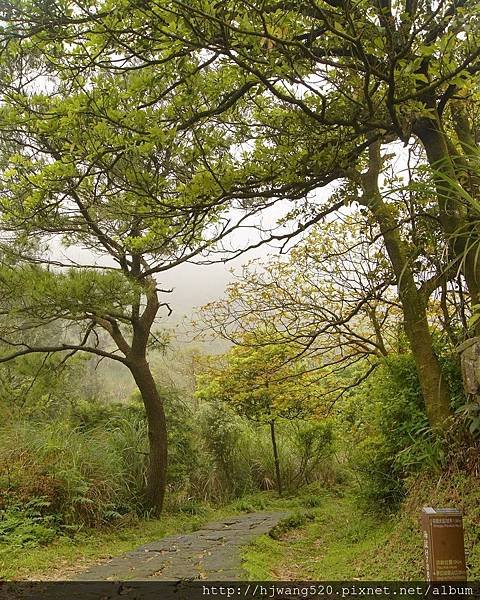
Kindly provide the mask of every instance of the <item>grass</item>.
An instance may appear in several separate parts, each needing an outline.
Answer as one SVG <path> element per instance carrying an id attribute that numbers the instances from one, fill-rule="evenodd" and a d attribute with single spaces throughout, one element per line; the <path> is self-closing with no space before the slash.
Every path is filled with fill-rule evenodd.
<path id="1" fill-rule="evenodd" d="M 94 563 L 171 534 L 189 532 L 211 521 L 239 513 L 268 510 L 284 511 L 289 515 L 274 529 L 273 534 L 260 537 L 244 549 L 244 567 L 247 580 L 315 580 L 319 581 L 350 580 L 423 580 L 423 552 L 418 520 L 420 508 L 427 503 L 436 506 L 459 506 L 465 514 L 466 547 L 470 581 L 480 578 L 480 480 L 460 473 L 440 481 L 420 478 L 412 487 L 411 493 L 401 512 L 393 518 L 382 519 L 380 511 L 374 516 L 362 514 L 350 497 L 325 493 L 313 488 L 295 496 L 278 497 L 274 492 L 264 492 L 248 496 L 219 508 L 204 507 L 195 514 L 175 513 L 163 515 L 161 519 L 141 520 L 119 528 L 107 530 L 86 530 L 76 535 L 73 539 L 61 538 L 46 546 L 14 550 L 0 547 L 0 579 L 61 579 Z"/>
<path id="2" fill-rule="evenodd" d="M 185 533 L 200 528 L 205 523 L 236 514 L 264 510 L 293 512 L 302 507 L 303 498 L 288 497 L 280 498 L 273 492 L 264 492 L 251 495 L 217 508 L 206 505 L 194 515 L 179 512 L 162 515 L 159 519 L 140 519 L 132 523 L 101 530 L 97 529 L 86 529 L 76 534 L 71 538 L 58 538 L 49 545 L 30 548 L 13 548 L 0 545 L 0 579 L 8 580 L 41 579 L 65 579 L 70 575 L 86 568 L 91 564 L 105 560 L 133 549 L 141 545 L 175 533 Z"/>
<path id="3" fill-rule="evenodd" d="M 78 533 L 72 538 L 59 538 L 47 546 L 13 549 L 0 546 L 0 579 L 14 580 L 33 579 L 57 579 L 68 578 L 69 574 L 82 570 L 90 564 L 121 554 L 143 544 L 173 533 L 189 532 L 199 527 L 205 522 L 215 518 L 219 514 L 213 510 L 207 510 L 202 516 L 178 514 L 164 516 L 160 519 L 142 520 L 119 529 L 88 530 Z"/>
<path id="4" fill-rule="evenodd" d="M 244 568 L 249 580 L 324 580 L 379 579 L 385 578 L 385 572 L 375 572 L 365 559 L 369 551 L 380 546 L 391 533 L 393 526 L 392 521 L 382 521 L 360 514 L 350 499 L 333 496 L 323 496 L 321 505 L 308 510 L 307 515 L 315 517 L 302 524 L 299 520 L 300 527 L 288 529 L 278 540 L 266 535 L 260 537 L 247 548 L 244 554 Z"/>
<path id="5" fill-rule="evenodd" d="M 383 518 L 379 509 L 375 515 L 364 515 L 351 498 L 331 495 L 319 496 L 319 505 L 309 509 L 307 513 L 314 516 L 314 520 L 298 521 L 298 527 L 287 529 L 274 539 L 270 536 L 262 536 L 247 547 L 244 553 L 244 568 L 249 580 L 317 580 L 321 581 L 348 580 L 398 580 L 413 581 L 424 580 L 422 538 L 420 528 L 420 509 L 426 505 L 460 508 L 464 515 L 465 541 L 468 577 L 472 581 L 479 581 L 480 574 L 480 481 L 478 477 L 459 472 L 453 472 L 438 476 L 423 474 L 410 484 L 410 493 L 400 512 L 394 516 Z M 304 498 L 303 505 L 308 505 Z"/>
<path id="6" fill-rule="evenodd" d="M 159 519 L 142 520 L 114 529 L 87 529 L 71 538 L 60 538 L 46 546 L 14 550 L 0 547 L 0 579 L 64 579 L 92 564 L 133 549 L 143 544 L 174 533 L 185 533 L 202 527 L 205 523 L 235 514 L 258 511 L 284 511 L 289 515 L 273 529 L 272 536 L 263 535 L 245 549 L 244 568 L 249 580 L 328 580 L 360 578 L 385 579 L 386 570 L 375 571 L 372 553 L 388 539 L 392 531 L 392 522 L 381 522 L 360 514 L 350 499 L 323 493 L 314 488 L 303 491 L 301 495 L 279 497 L 273 492 L 255 493 L 216 509 L 205 505 L 195 516 L 183 513 L 165 514 Z"/>

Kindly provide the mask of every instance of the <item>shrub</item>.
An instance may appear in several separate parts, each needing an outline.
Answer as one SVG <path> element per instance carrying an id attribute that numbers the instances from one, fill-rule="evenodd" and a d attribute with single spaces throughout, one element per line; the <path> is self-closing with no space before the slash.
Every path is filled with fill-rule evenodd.
<path id="1" fill-rule="evenodd" d="M 86 432 L 71 426 L 69 422 L 47 423 L 20 422 L 4 428 L 0 443 L 0 506 L 5 510 L 27 505 L 33 498 L 42 498 L 45 503 L 41 514 L 54 516 L 62 523 L 68 524 L 77 523 L 89 525 L 99 525 L 123 514 L 139 509 L 139 482 L 135 471 L 139 466 L 131 462 L 131 453 L 136 451 L 133 444 L 144 443 L 144 432 L 138 433 L 137 440 L 127 441 L 127 428 L 120 429 L 120 425 L 109 430 L 97 428 Z"/>
<path id="2" fill-rule="evenodd" d="M 201 436 L 204 448 L 211 458 L 211 462 L 217 475 L 216 481 L 217 487 L 213 495 L 213 499 L 220 500 L 226 500 L 240 496 L 256 488 L 254 478 L 257 482 L 264 477 L 263 465 L 257 460 L 261 455 L 261 441 L 256 430 L 224 405 L 211 403 L 205 406 L 201 416 Z M 256 440 L 258 451 L 252 456 L 252 443 Z"/>
<path id="3" fill-rule="evenodd" d="M 201 452 L 198 436 L 198 425 L 192 404 L 183 398 L 180 391 L 174 387 L 158 387 L 162 398 L 165 404 L 165 409 L 168 433 L 168 463 L 167 480 L 170 491 L 179 492 L 189 486 L 192 476 L 200 467 L 199 461 Z M 145 418 L 140 394 L 137 390 L 130 399 L 130 404 L 138 407 L 140 420 Z M 144 430 L 145 442 L 147 438 L 146 424 Z M 145 443 L 145 452 L 147 447 Z"/>
<path id="4" fill-rule="evenodd" d="M 50 543 L 62 529 L 58 517 L 54 515 L 44 514 L 50 505 L 49 501 L 44 498 L 34 497 L 23 505 L 18 504 L 9 506 L 7 510 L 0 510 L 0 544 L 7 544 L 11 548 L 33 547 Z"/>
<path id="5" fill-rule="evenodd" d="M 292 484 L 301 485 L 307 485 L 314 481 L 322 480 L 333 485 L 337 477 L 337 475 L 333 468 L 334 441 L 334 424 L 332 420 L 308 420 L 297 424 L 291 423 L 295 430 L 293 438 L 294 449 L 298 457 L 298 463 L 295 473 L 292 478 Z"/>
<path id="6" fill-rule="evenodd" d="M 405 480 L 411 475 L 425 468 L 434 470 L 441 467 L 445 458 L 445 442 L 432 432 L 428 423 L 414 361 L 410 353 L 389 356 L 372 376 L 350 396 L 350 406 L 343 412 L 348 425 L 345 436 L 352 443 L 349 452 L 350 465 L 360 484 L 356 486 L 356 497 L 365 508 L 379 505 L 395 510 L 406 494 Z"/>
<path id="7" fill-rule="evenodd" d="M 313 521 L 315 518 L 315 513 L 311 511 L 306 511 L 302 512 L 298 512 L 283 519 L 269 531 L 269 535 L 274 539 L 279 540 L 289 531 L 306 525 L 309 521 Z"/>
<path id="8" fill-rule="evenodd" d="M 122 403 L 116 402 L 111 402 L 107 403 L 95 398 L 77 400 L 71 407 L 69 417 L 69 419 L 73 427 L 86 431 L 95 429 L 101 426 L 110 429 L 119 419 L 140 420 L 144 418 L 144 409 L 142 404 L 134 400 Z"/>

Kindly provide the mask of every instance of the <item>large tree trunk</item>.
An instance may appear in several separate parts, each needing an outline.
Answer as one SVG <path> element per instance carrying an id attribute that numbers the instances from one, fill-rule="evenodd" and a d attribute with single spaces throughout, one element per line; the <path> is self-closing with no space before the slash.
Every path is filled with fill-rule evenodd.
<path id="1" fill-rule="evenodd" d="M 156 516 L 162 512 L 166 483 L 167 459 L 167 435 L 166 420 L 163 402 L 159 394 L 147 360 L 129 361 L 129 367 L 141 394 L 145 408 L 148 428 L 149 450 L 149 460 L 147 470 L 145 497 L 146 506 L 151 509 Z"/>
<path id="2" fill-rule="evenodd" d="M 279 495 L 282 495 L 283 489 L 280 468 L 280 464 L 278 450 L 276 441 L 275 426 L 275 421 L 271 419 L 270 424 L 270 431 L 274 460 L 278 491 Z"/>
<path id="3" fill-rule="evenodd" d="M 450 395 L 447 382 L 442 373 L 438 359 L 433 349 L 432 338 L 429 328 L 425 305 L 416 288 L 413 279 L 404 273 L 397 276 L 398 280 L 399 295 L 402 303 L 405 320 L 405 330 L 408 337 L 414 358 L 428 418 L 431 426 L 438 429 L 444 427 L 447 423 L 447 419 L 451 416 Z M 404 277 L 408 281 L 401 281 Z"/>
<path id="4" fill-rule="evenodd" d="M 428 294 L 421 292 L 418 288 L 405 249 L 405 244 L 401 239 L 397 222 L 390 206 L 383 201 L 378 188 L 378 176 L 380 172 L 380 145 L 370 148 L 370 168 L 363 181 L 365 194 L 363 202 L 373 213 L 380 228 L 387 252 L 396 278 L 399 295 L 403 310 L 405 330 L 415 362 L 426 410 L 430 425 L 437 429 L 443 428 L 451 415 L 450 394 L 447 382 L 443 376 L 439 362 L 434 350 L 427 317 L 427 309 Z"/>
<path id="5" fill-rule="evenodd" d="M 465 204 L 459 192 L 460 185 L 458 179 L 455 164 L 455 157 L 451 156 L 449 149 L 449 142 L 441 127 L 440 118 L 435 119 L 422 119 L 416 125 L 414 130 L 426 151 L 428 161 L 433 172 L 438 200 L 440 221 L 443 229 L 449 240 L 452 253 L 463 273 L 471 298 L 471 304 L 478 304 L 480 300 L 480 262 L 478 248 L 479 233 L 475 223 L 479 219 L 469 219 L 469 208 Z"/>
<path id="6" fill-rule="evenodd" d="M 435 428 L 442 428 L 451 414 L 450 403 L 450 395 L 447 382 L 443 376 L 439 362 L 434 350 L 426 312 L 426 300 L 422 296 L 417 288 L 413 275 L 407 261 L 402 255 L 398 231 L 384 224 L 381 228 L 386 247 L 396 276 L 399 295 L 403 310 L 405 331 L 413 354 L 428 418 L 431 426 Z"/>

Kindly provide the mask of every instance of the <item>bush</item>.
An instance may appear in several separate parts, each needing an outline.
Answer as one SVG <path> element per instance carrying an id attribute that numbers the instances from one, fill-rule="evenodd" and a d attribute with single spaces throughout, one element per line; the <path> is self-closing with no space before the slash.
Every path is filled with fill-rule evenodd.
<path id="1" fill-rule="evenodd" d="M 240 417 L 226 405 L 212 403 L 204 405 L 200 421 L 201 429 L 199 433 L 203 450 L 201 465 L 209 465 L 210 471 L 209 476 L 205 474 L 205 498 L 221 502 L 240 497 L 254 491 L 276 489 L 275 467 L 271 443 L 269 427 L 263 424 L 256 424 Z M 333 422 L 309 420 L 298 421 L 278 420 L 276 425 L 277 441 L 282 479 L 285 491 L 294 490 L 311 482 L 320 481 L 331 487 L 338 481 L 338 471 L 334 466 L 333 448 L 334 444 Z M 197 486 L 200 484 L 196 475 Z M 192 496 L 196 493 L 192 488 Z"/>
<path id="2" fill-rule="evenodd" d="M 210 466 L 211 472 L 208 488 L 204 488 L 210 498 L 216 501 L 226 501 L 243 495 L 258 488 L 265 476 L 265 472 L 261 459 L 261 437 L 256 430 L 224 405 L 211 403 L 204 405 L 200 421 L 200 436 L 206 457 L 206 464 Z M 259 446 L 256 453 L 252 455 L 252 448 L 255 441 Z M 201 482 L 197 480 L 197 486 L 201 486 Z"/>
<path id="3" fill-rule="evenodd" d="M 279 540 L 289 531 L 306 525 L 310 521 L 314 521 L 316 514 L 311 511 L 306 511 L 304 512 L 298 512 L 283 519 L 270 530 L 269 535 L 274 539 Z"/>
<path id="4" fill-rule="evenodd" d="M 49 509 L 50 503 L 44 498 L 38 498 L 34 497 L 24 505 L 12 505 L 6 510 L 0 511 L 0 544 L 7 544 L 11 548 L 33 547 L 50 543 L 62 529 L 57 516 L 53 515 L 44 515 L 45 509 Z"/>
<path id="5" fill-rule="evenodd" d="M 16 423 L 4 428 L 0 442 L 0 508 L 9 511 L 12 507 L 25 506 L 34 498 L 42 498 L 45 503 L 41 514 L 55 516 L 59 522 L 66 524 L 85 524 L 91 526 L 102 524 L 129 512 L 140 510 L 140 484 L 138 472 L 142 470 L 143 458 L 137 458 L 137 446 L 144 443 L 146 433 L 137 428 L 133 437 L 130 432 L 136 428 L 130 423 L 117 421 L 116 426 L 109 429 L 99 428 L 86 432 L 71 426 L 69 422 L 49 423 Z"/>
<path id="6" fill-rule="evenodd" d="M 445 458 L 444 443 L 438 436 L 434 435 L 429 427 L 414 361 L 411 353 L 389 356 L 372 376 L 350 396 L 350 406 L 343 413 L 348 426 L 344 436 L 353 442 L 349 451 L 349 462 L 359 484 L 355 487 L 358 501 L 366 508 L 381 505 L 388 509 L 396 509 L 406 494 L 405 480 L 413 474 L 425 468 L 434 470 L 440 468 Z"/>
<path id="7" fill-rule="evenodd" d="M 69 419 L 73 427 L 86 431 L 99 428 L 100 426 L 109 429 L 115 426 L 115 422 L 122 419 L 138 421 L 144 419 L 144 409 L 142 404 L 133 400 L 125 403 L 113 402 L 106 403 L 94 398 L 78 400 L 72 405 L 69 415 Z"/>
<path id="8" fill-rule="evenodd" d="M 366 509 L 373 508 L 377 509 L 382 507 L 387 510 L 397 508 L 406 493 L 403 478 L 396 468 L 394 455 L 383 435 L 379 434 L 375 437 L 373 433 L 364 439 L 357 443 L 350 456 L 350 464 L 356 476 L 355 494 L 359 503 Z"/>
<path id="9" fill-rule="evenodd" d="M 311 420 L 292 424 L 295 428 L 295 433 L 293 439 L 295 453 L 298 457 L 298 465 L 295 473 L 291 475 L 292 485 L 308 485 L 314 481 L 320 480 L 333 486 L 338 476 L 338 471 L 334 469 L 333 455 L 334 451 L 334 424 L 331 419 L 319 421 Z"/>
<path id="10" fill-rule="evenodd" d="M 121 403 L 104 403 L 93 398 L 71 401 L 56 418 L 40 412 L 26 419 L 10 419 L 3 425 L 0 440 L 0 485 L 1 535 L 18 544 L 41 543 L 81 526 L 96 527 L 128 520 L 131 515 L 144 514 L 142 494 L 145 482 L 145 469 L 148 458 L 148 437 L 143 405 L 137 392 L 129 401 Z M 250 493 L 275 488 L 275 469 L 268 426 L 251 424 L 219 403 L 201 403 L 173 388 L 159 390 L 165 401 L 169 440 L 169 460 L 167 480 L 166 510 L 202 514 L 206 502 L 225 503 Z M 314 421 L 279 421 L 277 425 L 278 446 L 285 489 L 297 490 L 300 486 L 311 481 L 326 481 L 332 474 L 333 431 L 331 424 Z M 313 497 L 306 505 L 316 506 Z M 248 510 L 247 502 L 242 510 Z"/>
<path id="11" fill-rule="evenodd" d="M 170 491 L 180 493 L 189 487 L 192 477 L 198 471 L 201 452 L 197 419 L 191 404 L 182 397 L 181 392 L 174 387 L 167 388 L 158 386 L 160 394 L 164 402 L 168 433 L 168 463 L 167 480 Z M 144 420 L 144 411 L 140 394 L 137 390 L 130 399 L 131 404 L 138 407 L 140 418 Z M 145 426 L 145 442 L 147 438 L 146 425 Z"/>

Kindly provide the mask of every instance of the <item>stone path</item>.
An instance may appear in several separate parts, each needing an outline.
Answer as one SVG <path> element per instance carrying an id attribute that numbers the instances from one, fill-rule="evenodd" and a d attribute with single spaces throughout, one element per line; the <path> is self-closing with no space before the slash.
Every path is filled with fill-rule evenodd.
<path id="1" fill-rule="evenodd" d="M 241 579 L 241 547 L 249 543 L 256 537 L 269 532 L 287 513 L 258 512 L 233 517 L 209 524 L 201 529 L 189 534 L 170 536 L 155 542 L 144 545 L 137 549 L 76 575 L 73 579 L 77 581 L 96 580 L 136 580 L 177 581 L 185 579 L 228 581 Z"/>

